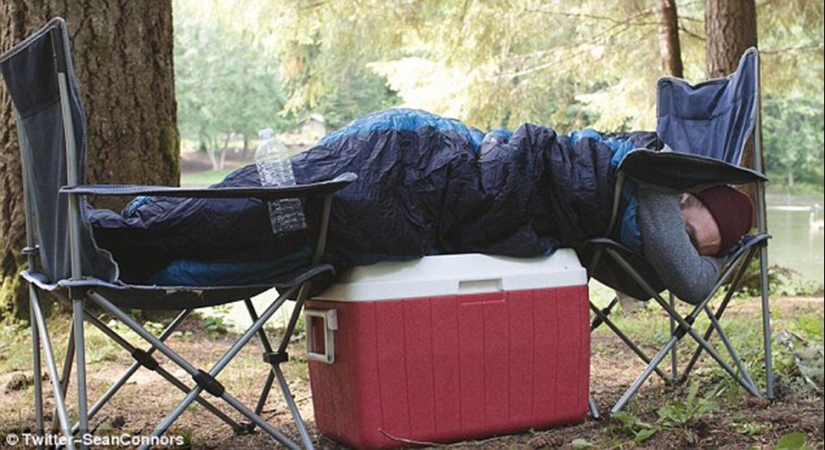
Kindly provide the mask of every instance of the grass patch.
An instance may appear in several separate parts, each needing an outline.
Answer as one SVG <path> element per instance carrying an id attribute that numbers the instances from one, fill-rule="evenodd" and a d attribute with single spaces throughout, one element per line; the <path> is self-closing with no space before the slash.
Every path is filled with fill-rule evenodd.
<path id="1" fill-rule="evenodd" d="M 807 391 L 805 376 L 821 388 L 822 350 L 811 344 L 823 341 L 823 319 L 821 306 L 800 304 L 789 310 L 776 304 L 772 304 L 772 354 L 777 396 L 782 397 Z M 766 381 L 762 330 L 761 299 L 740 297 L 734 299 L 720 322 L 725 333 L 745 368 L 763 392 Z M 667 315 L 655 301 L 649 301 L 646 309 L 631 315 L 623 315 L 618 305 L 610 318 L 619 328 L 651 356 L 671 338 L 670 324 Z M 744 392 L 727 373 L 704 352 L 691 374 L 691 379 L 701 381 L 704 385 L 716 387 L 717 394 L 730 402 L 740 401 Z M 693 339 L 687 336 L 678 345 L 679 351 L 678 360 L 681 372 L 697 347 Z M 732 360 L 714 331 L 709 341 L 723 359 L 735 368 Z M 696 319 L 694 327 L 702 336 L 712 323 L 703 312 Z M 690 305 L 676 301 L 676 309 L 684 317 L 694 308 Z M 603 325 L 595 331 L 595 335 L 609 336 L 613 332 Z M 671 354 L 658 366 L 664 370 L 670 366 Z M 795 348 L 787 345 L 788 335 L 795 336 Z M 593 351 L 597 353 L 605 351 L 602 346 L 594 344 Z M 717 306 L 722 299 L 717 297 L 710 303 Z"/>
<path id="2" fill-rule="evenodd" d="M 223 180 L 225 176 L 232 172 L 235 169 L 225 169 L 221 170 L 217 170 L 191 173 L 181 173 L 181 187 L 199 187 L 208 186 L 219 182 Z"/>
<path id="3" fill-rule="evenodd" d="M 789 319 L 788 328 L 802 335 L 811 341 L 822 342 L 825 337 L 825 316 L 814 314 L 805 314 L 807 315 L 796 316 Z"/>
<path id="4" fill-rule="evenodd" d="M 774 366 L 777 377 L 777 401 L 769 407 L 760 407 L 706 355 L 702 357 L 687 383 L 666 386 L 654 376 L 620 414 L 602 422 L 586 421 L 582 424 L 497 438 L 488 448 L 612 448 L 816 448 L 821 448 L 821 398 L 811 401 L 794 360 L 794 352 L 803 349 L 799 339 L 793 336 L 795 349 L 782 344 L 780 336 L 792 332 L 819 344 L 822 334 L 822 304 L 812 297 L 773 302 Z M 126 433 L 138 435 L 155 426 L 184 395 L 153 374 L 142 369 L 94 422 L 100 435 Z M 169 340 L 170 347 L 197 366 L 208 369 L 229 347 L 238 334 L 224 322 L 225 308 L 219 308 L 215 317 L 192 315 Z M 722 323 L 750 374 L 764 390 L 760 298 L 735 298 Z M 197 447 L 251 449 L 274 445 L 263 433 L 244 437 L 234 436 L 229 428 L 203 410 L 203 406 L 193 405 L 169 431 Z M 624 375 L 626 358 L 636 358 L 603 326 L 595 333 L 592 352 L 597 361 L 591 384 L 596 400 L 613 402 L 638 372 Z M 256 336 L 217 378 L 244 404 L 254 406 L 269 369 L 261 360 L 261 349 Z M 91 399 L 96 397 L 133 361 L 126 353 L 90 325 L 86 329 Z M 652 302 L 645 311 L 623 317 L 618 309 L 611 317 L 651 354 L 669 335 L 669 323 L 662 310 Z M 0 376 L 4 375 L 0 392 L 16 372 L 31 374 L 31 345 L 29 328 L 21 326 L 0 327 Z M 299 338 L 289 346 L 290 360 L 282 368 L 295 398 L 314 434 L 304 341 Z M 33 395 L 31 386 L 8 391 L 0 405 L 0 414 L 7 422 L 0 431 L 17 432 L 33 424 Z M 69 328 L 68 314 L 55 314 L 47 320 L 60 366 Z M 264 409 L 264 418 L 289 429 L 289 416 L 276 386 Z M 687 337 L 680 346 L 680 368 L 686 363 L 694 346 Z M 147 347 L 134 333 L 105 319 L 139 348 Z M 613 291 L 596 285 L 595 297 L 599 303 L 608 301 Z M 186 384 L 189 378 L 164 357 L 158 356 L 164 367 L 178 373 Z M 715 334 L 710 343 L 727 359 L 724 348 Z M 275 346 L 281 330 L 266 328 L 269 338 Z M 163 324 L 143 321 L 152 332 L 159 332 Z M 702 333 L 709 322 L 701 315 L 696 326 Z M 325 440 L 319 440 L 317 448 L 340 448 Z M 677 309 L 685 315 L 692 307 L 677 301 Z M 659 367 L 668 372 L 668 359 Z M 299 337 L 305 325 L 300 321 L 298 327 Z M 467 442 L 456 448 L 471 448 Z M 70 387 L 69 398 L 76 396 Z"/>

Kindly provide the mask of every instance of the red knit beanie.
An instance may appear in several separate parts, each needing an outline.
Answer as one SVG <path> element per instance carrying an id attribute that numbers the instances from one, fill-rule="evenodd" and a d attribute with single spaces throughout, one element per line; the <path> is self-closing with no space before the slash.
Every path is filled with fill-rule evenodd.
<path id="1" fill-rule="evenodd" d="M 705 189 L 694 194 L 698 200 L 702 202 L 712 215 L 720 230 L 721 237 L 720 252 L 716 255 L 723 255 L 730 251 L 751 228 L 754 207 L 750 198 L 745 194 L 729 186 L 721 185 Z"/>

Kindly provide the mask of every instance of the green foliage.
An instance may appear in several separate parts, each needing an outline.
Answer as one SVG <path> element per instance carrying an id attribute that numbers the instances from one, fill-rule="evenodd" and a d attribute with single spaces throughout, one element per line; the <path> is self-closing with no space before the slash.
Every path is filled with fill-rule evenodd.
<path id="1" fill-rule="evenodd" d="M 789 319 L 788 324 L 789 329 L 802 335 L 809 340 L 817 342 L 822 342 L 825 337 L 824 325 L 825 319 L 822 315 L 808 314 L 806 315 L 798 315 Z"/>
<path id="2" fill-rule="evenodd" d="M 801 0 L 778 2 L 757 2 L 757 12 L 759 35 L 759 46 L 763 56 L 763 89 L 770 95 L 781 97 L 798 97 L 819 98 L 821 106 L 823 77 L 823 11 L 825 7 L 822 2 L 808 2 Z"/>
<path id="3" fill-rule="evenodd" d="M 576 450 L 581 450 L 586 449 L 593 448 L 596 446 L 595 445 L 585 439 L 579 438 L 572 440 L 571 446 Z"/>
<path id="4" fill-rule="evenodd" d="M 16 275 L 21 271 L 26 269 L 26 263 L 24 258 L 16 252 L 11 252 L 15 257 L 10 259 L 9 264 L 17 265 L 7 272 L 10 276 L 0 276 L 0 323 L 7 324 L 12 324 L 21 320 L 28 320 L 29 313 L 27 286 L 22 277 Z"/>
<path id="5" fill-rule="evenodd" d="M 703 397 L 697 400 L 697 396 L 700 385 L 698 382 L 693 382 L 689 387 L 688 394 L 685 401 L 677 401 L 664 406 L 658 410 L 660 423 L 666 426 L 676 426 L 685 427 L 705 415 L 719 410 L 719 406 L 715 399 L 719 389 L 712 390 Z"/>
<path id="6" fill-rule="evenodd" d="M 716 399 L 722 387 L 718 386 L 699 399 L 698 394 L 700 386 L 696 381 L 690 385 L 685 401 L 677 400 L 666 404 L 658 410 L 658 421 L 654 424 L 648 423 L 631 413 L 623 411 L 611 415 L 612 422 L 607 431 L 631 437 L 639 445 L 658 433 L 665 430 L 678 430 L 689 444 L 695 444 L 698 438 L 692 428 L 701 419 L 720 409 Z"/>
<path id="7" fill-rule="evenodd" d="M 212 308 L 201 310 L 197 312 L 203 323 L 204 327 L 212 338 L 224 335 L 232 331 L 232 326 L 227 317 L 230 312 L 230 305 L 226 304 L 212 307 Z"/>
<path id="8" fill-rule="evenodd" d="M 115 360 L 117 355 L 122 348 L 114 342 L 111 338 L 95 327 L 89 327 L 85 330 L 86 350 L 86 358 L 88 363 L 92 364 Z"/>
<path id="9" fill-rule="evenodd" d="M 742 434 L 746 436 L 754 436 L 759 435 L 763 431 L 763 427 L 761 425 L 753 423 L 743 423 L 733 422 L 729 424 L 729 428 Z"/>
<path id="10" fill-rule="evenodd" d="M 219 146 L 217 136 L 227 132 L 248 134 L 261 127 L 260 117 L 279 128 L 282 120 L 320 111 L 333 129 L 369 112 L 394 105 L 416 107 L 458 118 L 478 128 L 515 127 L 525 122 L 545 123 L 563 132 L 590 126 L 605 130 L 650 129 L 654 126 L 656 80 L 661 76 L 656 2 L 582 0 L 578 2 L 515 0 L 503 2 L 467 2 L 463 0 L 405 0 L 401 2 L 332 0 L 317 3 L 303 0 L 175 0 L 176 68 L 181 127 L 185 136 L 194 136 L 213 148 Z M 767 172 L 775 179 L 823 188 L 823 4 L 796 0 L 787 2 L 760 2 L 757 9 L 764 92 L 764 142 Z M 705 80 L 704 2 L 677 2 L 685 77 L 692 82 Z M 788 186 L 791 194 L 800 187 Z"/>
<path id="11" fill-rule="evenodd" d="M 23 339 L 30 335 L 30 328 L 22 323 L 4 323 L 0 325 L 0 350 L 5 345 L 18 340 Z"/>
<path id="12" fill-rule="evenodd" d="M 270 127 L 278 131 L 284 131 L 294 126 L 294 121 L 280 114 L 287 99 L 278 78 L 279 61 L 250 36 L 236 29 L 223 27 L 216 15 L 222 12 L 203 7 L 201 3 L 182 0 L 176 0 L 174 5 L 175 33 L 175 72 L 179 127 L 184 138 L 198 141 L 211 151 L 220 149 L 225 138 L 233 134 L 249 137 L 256 137 L 259 129 Z"/>
<path id="13" fill-rule="evenodd" d="M 230 327 L 227 323 L 225 318 L 218 316 L 206 316 L 202 318 L 206 329 L 212 337 L 228 334 L 227 333 Z"/>
<path id="14" fill-rule="evenodd" d="M 810 448 L 806 443 L 806 434 L 799 432 L 783 435 L 774 447 L 774 450 L 804 450 Z"/>
<path id="15" fill-rule="evenodd" d="M 822 96 L 809 96 L 798 95 L 791 97 L 766 96 L 763 107 L 763 126 L 765 163 L 769 174 L 772 178 L 780 180 L 784 188 L 789 192 L 798 181 L 822 185 L 825 163 L 825 109 Z"/>
<path id="16" fill-rule="evenodd" d="M 181 186 L 208 186 L 222 181 L 233 170 L 226 169 L 221 170 L 205 171 L 202 172 L 181 174 Z"/>
<path id="17" fill-rule="evenodd" d="M 822 289 L 822 284 L 814 282 L 801 282 L 799 273 L 789 268 L 777 265 L 773 265 L 768 267 L 767 279 L 768 277 L 769 294 L 776 296 L 804 296 L 821 295 Z M 761 273 L 758 259 L 751 260 L 751 262 L 741 280 L 737 294 L 746 297 L 755 297 L 761 295 Z"/>
<path id="18" fill-rule="evenodd" d="M 300 88 L 292 91 L 290 106 L 318 104 L 324 93 L 342 80 L 342 72 L 354 62 L 389 78 L 391 87 L 400 93 L 405 104 L 456 117 L 482 128 L 556 119 L 561 127 L 576 127 L 603 118 L 606 128 L 616 129 L 625 123 L 651 126 L 653 102 L 650 93 L 657 77 L 658 45 L 656 38 L 655 6 L 625 2 L 585 2 L 573 5 L 545 4 L 530 1 L 484 2 L 417 0 L 394 2 L 337 0 L 308 4 L 300 0 L 288 0 L 271 5 L 270 16 L 281 18 L 276 25 L 288 39 L 277 46 L 288 67 L 287 77 L 301 79 Z M 601 116 L 605 103 L 611 111 L 621 113 Z"/>
<path id="19" fill-rule="evenodd" d="M 650 424 L 642 420 L 633 414 L 623 411 L 621 411 L 611 415 L 611 419 L 617 423 L 610 426 L 609 429 L 633 438 L 634 442 L 641 443 L 655 435 L 662 428 Z"/>
<path id="20" fill-rule="evenodd" d="M 351 68 L 339 86 L 319 98 L 315 111 L 322 114 L 329 129 L 337 129 L 357 118 L 374 111 L 384 109 L 398 104 L 399 100 L 395 92 L 387 86 L 386 79 L 368 71 Z"/>
<path id="21" fill-rule="evenodd" d="M 367 67 L 387 77 L 406 104 L 457 117 L 481 128 L 516 125 L 527 121 L 549 123 L 563 130 L 589 125 L 616 131 L 626 128 L 651 128 L 653 123 L 655 82 L 661 75 L 655 3 L 627 1 L 536 2 L 531 0 L 500 2 L 466 2 L 462 0 L 407 0 L 400 2 L 334 0 L 310 3 L 300 0 L 286 0 L 266 6 L 269 29 L 281 35 L 277 50 L 289 67 L 287 78 L 300 81 L 291 92 L 290 106 L 317 105 L 324 94 L 340 84 L 348 67 Z M 822 67 L 822 6 L 796 2 L 762 2 L 757 10 L 767 92 L 781 98 L 792 92 L 811 98 L 821 97 Z M 697 81 L 705 79 L 703 25 L 703 2 L 679 2 L 682 52 L 687 79 Z"/>

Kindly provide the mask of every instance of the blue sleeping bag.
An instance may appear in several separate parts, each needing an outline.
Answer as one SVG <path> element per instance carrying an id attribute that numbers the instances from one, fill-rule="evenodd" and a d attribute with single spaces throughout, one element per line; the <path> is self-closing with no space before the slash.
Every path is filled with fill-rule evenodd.
<path id="1" fill-rule="evenodd" d="M 325 137 L 309 150 L 291 159 L 298 184 L 329 179 L 347 171 L 358 174 L 358 180 L 334 195 L 326 259 L 338 269 L 385 260 L 411 259 L 433 254 L 475 252 L 516 257 L 531 257 L 549 254 L 557 247 L 575 247 L 587 239 L 605 235 L 609 224 L 615 179 L 614 155 L 624 147 L 661 148 L 655 133 L 642 132 L 608 135 L 596 133 L 568 137 L 543 126 L 524 124 L 512 132 L 498 129 L 486 135 L 459 122 L 418 110 L 392 109 L 368 115 Z M 309 256 L 310 234 L 317 226 L 317 205 L 305 203 L 308 229 L 275 238 L 270 229 L 266 204 L 255 199 L 240 200 L 137 198 L 120 214 L 105 210 L 93 210 L 90 217 L 99 245 L 113 252 L 125 281 L 174 285 L 205 285 L 238 284 L 262 280 L 305 263 Z M 254 164 L 233 172 L 217 186 L 239 186 L 260 184 Z"/>

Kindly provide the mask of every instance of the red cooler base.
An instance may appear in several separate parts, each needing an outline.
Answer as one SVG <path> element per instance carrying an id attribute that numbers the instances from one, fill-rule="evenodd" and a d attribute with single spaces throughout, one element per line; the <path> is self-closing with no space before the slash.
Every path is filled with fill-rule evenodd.
<path id="1" fill-rule="evenodd" d="M 342 302 L 309 300 L 306 307 L 315 310 L 336 309 L 338 330 L 334 332 L 335 359 L 332 364 L 310 360 L 309 367 L 316 424 L 322 435 L 358 448 L 398 447 L 402 443 L 392 438 L 441 443 L 499 435 L 581 421 L 587 412 L 590 342 L 587 286 L 583 285 L 532 290 L 381 301 Z M 314 342 L 323 344 L 323 336 L 317 336 Z"/>

